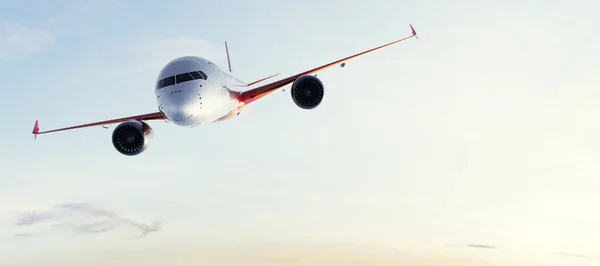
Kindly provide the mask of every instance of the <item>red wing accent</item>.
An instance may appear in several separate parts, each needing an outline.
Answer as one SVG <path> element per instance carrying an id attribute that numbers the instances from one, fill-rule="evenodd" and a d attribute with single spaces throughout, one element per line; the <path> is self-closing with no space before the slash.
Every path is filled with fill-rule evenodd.
<path id="1" fill-rule="evenodd" d="M 32 133 L 34 134 L 34 139 L 37 139 L 37 134 L 39 133 L 38 120 L 36 120 L 34 126 Z"/>
<path id="2" fill-rule="evenodd" d="M 346 62 L 350 60 L 375 51 L 401 42 L 407 40 L 416 36 L 416 32 L 410 24 L 412 35 L 377 47 L 371 49 L 339 60 L 334 62 L 329 63 L 301 73 L 291 76 L 287 78 L 246 91 L 242 92 L 239 97 L 239 101 L 245 105 L 261 98 L 276 90 L 293 82 L 300 77 L 304 75 L 308 75 L 315 74 L 323 70 Z"/>
<path id="3" fill-rule="evenodd" d="M 140 115 L 121 118 L 86 124 L 69 127 L 56 129 L 47 131 L 39 132 L 38 120 L 36 120 L 33 131 L 34 136 L 36 139 L 38 134 L 42 134 L 54 132 L 74 129 L 94 126 L 110 124 L 128 121 L 131 120 L 155 120 L 166 119 L 161 112 L 155 112 L 157 113 L 152 113 Z"/>

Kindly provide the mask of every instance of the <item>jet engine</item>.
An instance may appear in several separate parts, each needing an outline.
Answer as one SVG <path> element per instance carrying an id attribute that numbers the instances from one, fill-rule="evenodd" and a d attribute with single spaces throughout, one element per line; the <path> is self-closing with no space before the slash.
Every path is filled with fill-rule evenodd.
<path id="1" fill-rule="evenodd" d="M 302 76 L 294 81 L 291 87 L 291 95 L 293 100 L 295 104 L 301 108 L 306 109 L 312 109 L 318 106 L 321 102 L 324 96 L 324 87 L 322 82 L 315 76 L 310 75 Z"/>
<path id="2" fill-rule="evenodd" d="M 112 135 L 112 141 L 113 145 L 121 154 L 129 156 L 137 155 L 144 151 L 148 147 L 149 143 L 153 136 L 152 128 L 145 122 L 136 120 L 130 120 L 122 123 L 115 128 Z"/>

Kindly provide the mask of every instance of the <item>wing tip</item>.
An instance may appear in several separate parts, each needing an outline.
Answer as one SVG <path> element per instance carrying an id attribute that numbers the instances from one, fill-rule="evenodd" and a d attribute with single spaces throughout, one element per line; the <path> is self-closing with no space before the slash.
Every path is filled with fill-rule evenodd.
<path id="1" fill-rule="evenodd" d="M 37 139 L 37 136 L 39 132 L 39 122 L 40 121 L 36 120 L 33 128 L 32 133 L 34 136 L 34 140 Z"/>
<path id="2" fill-rule="evenodd" d="M 410 25 L 409 23 L 409 25 L 411 29 L 412 36 L 413 36 L 418 39 L 416 30 L 414 28 L 411 23 Z"/>

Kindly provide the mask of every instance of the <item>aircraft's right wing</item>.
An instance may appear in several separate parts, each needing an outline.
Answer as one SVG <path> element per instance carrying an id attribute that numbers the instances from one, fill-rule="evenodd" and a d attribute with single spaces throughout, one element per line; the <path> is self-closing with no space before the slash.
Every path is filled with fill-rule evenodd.
<path id="1" fill-rule="evenodd" d="M 246 105 L 263 97 L 280 88 L 289 84 L 293 82 L 301 76 L 315 74 L 323 70 L 340 64 L 340 65 L 344 66 L 345 62 L 350 60 L 383 48 L 393 45 L 417 36 L 417 34 L 412 25 L 409 24 L 412 32 L 412 35 L 368 50 L 339 60 L 334 62 L 329 63 L 304 72 L 297 74 L 281 80 L 252 89 L 247 91 L 241 92 L 238 99 L 241 105 Z"/>
<path id="2" fill-rule="evenodd" d="M 37 134 L 44 134 L 48 133 L 61 131 L 81 128 L 94 126 L 105 125 L 116 123 L 124 122 L 130 120 L 166 120 L 166 117 L 160 112 L 154 112 L 156 113 L 151 113 L 139 115 L 120 118 L 116 119 L 108 120 L 97 122 L 74 126 L 56 129 L 45 131 L 39 131 L 39 123 L 36 119 L 34 126 L 32 133 L 34 134 L 34 138 L 37 138 Z"/>

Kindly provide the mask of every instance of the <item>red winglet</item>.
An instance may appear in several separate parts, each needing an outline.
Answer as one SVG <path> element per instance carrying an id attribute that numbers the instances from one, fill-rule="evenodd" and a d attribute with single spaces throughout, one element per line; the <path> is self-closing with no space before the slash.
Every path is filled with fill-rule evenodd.
<path id="1" fill-rule="evenodd" d="M 37 139 L 37 135 L 39 131 L 38 122 L 38 120 L 36 120 L 34 126 L 32 133 L 34 134 L 34 139 Z"/>

